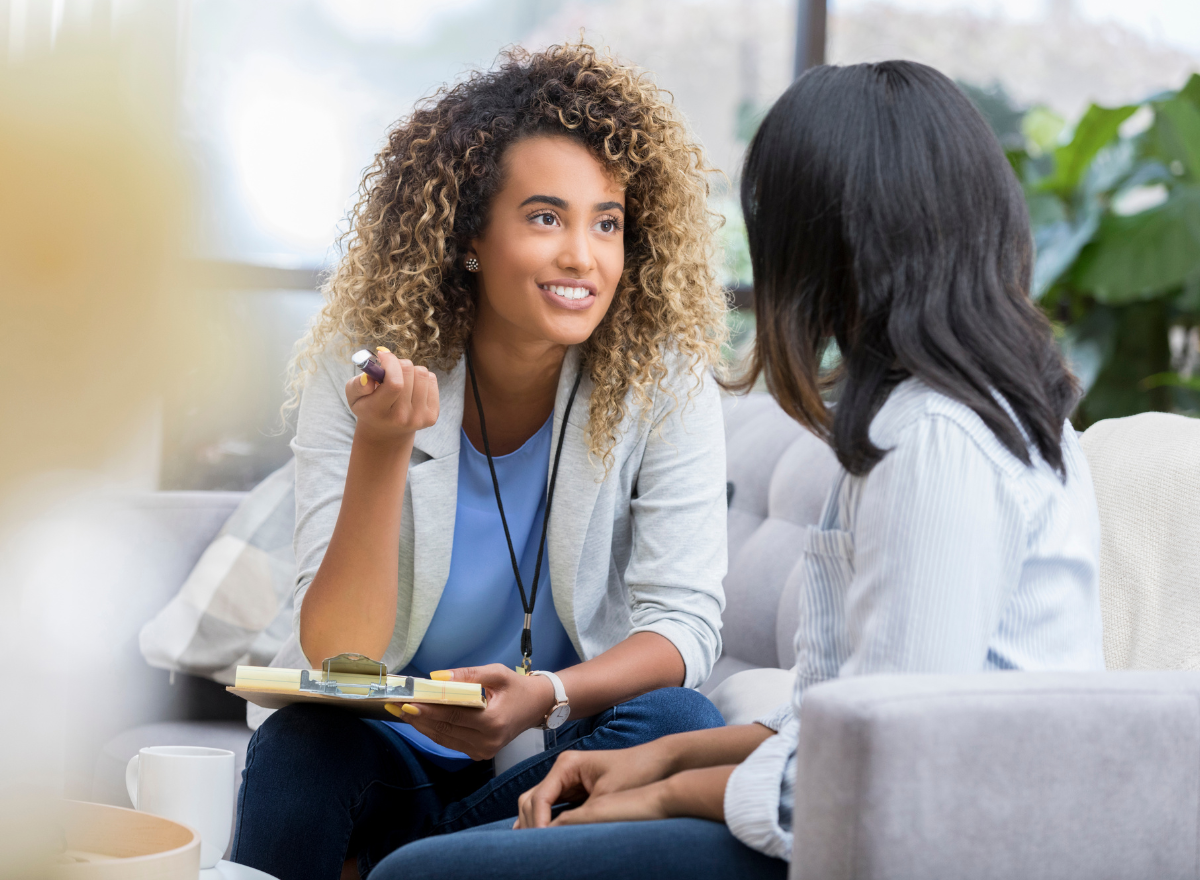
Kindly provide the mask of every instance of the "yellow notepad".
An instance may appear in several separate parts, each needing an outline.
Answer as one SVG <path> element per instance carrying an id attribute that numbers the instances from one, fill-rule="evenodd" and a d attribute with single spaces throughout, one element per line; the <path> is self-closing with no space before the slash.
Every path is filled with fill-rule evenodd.
<path id="1" fill-rule="evenodd" d="M 408 676 L 388 675 L 383 664 L 360 655 L 340 655 L 324 662 L 321 670 L 309 670 L 246 666 L 237 667 L 235 682 L 227 691 L 264 708 L 277 709 L 297 702 L 333 705 L 363 716 L 396 720 L 385 708 L 385 704 L 408 702 L 453 705 L 475 708 L 486 708 L 486 699 L 482 686 L 475 683 L 436 681 Z"/>

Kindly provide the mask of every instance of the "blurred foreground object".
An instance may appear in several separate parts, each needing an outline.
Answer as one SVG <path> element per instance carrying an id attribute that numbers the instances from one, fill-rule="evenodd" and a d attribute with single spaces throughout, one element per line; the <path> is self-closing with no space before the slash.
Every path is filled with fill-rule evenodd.
<path id="1" fill-rule="evenodd" d="M 0 346 L 0 488 L 35 473 L 70 468 L 100 469 L 112 464 L 129 430 L 189 359 L 176 270 L 184 197 L 173 141 L 171 109 L 158 106 L 130 75 L 134 72 L 114 44 L 105 47 L 81 41 L 0 70 L 0 267 L 2 272 Z"/>
<path id="2" fill-rule="evenodd" d="M 131 880 L 188 880 L 197 876 L 199 869 L 201 839 L 194 829 L 155 815 L 103 805 L 68 800 L 60 803 L 58 818 L 64 833 L 66 850 L 55 857 L 55 864 L 48 873 L 50 880 L 106 880 L 118 876 Z"/>
<path id="3" fill-rule="evenodd" d="M 118 488 L 156 487 L 161 428 L 157 417 L 180 369 L 202 369 L 191 332 L 190 299 L 177 267 L 187 200 L 174 139 L 174 43 L 178 39 L 176 3 L 122 3 L 119 17 L 111 4 L 25 1 L 8 21 L 7 57 L 0 70 L 0 425 L 0 641 L 8 657 L 41 673 L 12 678 L 0 730 L 0 877 L 38 877 L 62 830 L 46 818 L 49 800 L 66 792 L 77 743 L 103 721 L 104 706 L 113 700 L 140 699 L 106 680 L 106 668 L 122 647 L 105 638 L 109 621 L 127 610 L 116 591 L 136 596 L 137 585 L 109 558 L 124 527 L 106 513 L 104 494 Z M 71 688 L 44 687 L 51 680 L 74 683 Z"/>

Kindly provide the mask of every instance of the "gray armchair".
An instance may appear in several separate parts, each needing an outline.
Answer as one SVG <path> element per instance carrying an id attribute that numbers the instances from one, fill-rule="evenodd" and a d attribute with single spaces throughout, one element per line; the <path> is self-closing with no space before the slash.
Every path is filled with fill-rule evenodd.
<path id="1" fill-rule="evenodd" d="M 791 880 L 1003 880 L 1196 878 L 1199 872 L 1197 823 L 1200 815 L 1200 672 L 1106 672 L 1102 673 L 1002 673 L 959 676 L 872 676 L 831 681 L 808 690 L 801 710 Z"/>

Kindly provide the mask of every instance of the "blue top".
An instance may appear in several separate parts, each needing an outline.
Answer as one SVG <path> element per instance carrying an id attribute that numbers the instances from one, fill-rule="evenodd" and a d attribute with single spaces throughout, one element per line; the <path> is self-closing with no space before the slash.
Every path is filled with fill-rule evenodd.
<path id="1" fill-rule="evenodd" d="M 513 668 L 521 663 L 520 642 L 524 613 L 496 501 L 486 456 L 475 449 L 463 431 L 460 440 L 457 498 L 451 563 L 447 581 L 434 615 L 419 648 L 403 674 L 427 677 L 431 671 L 498 663 Z M 493 458 L 507 520 L 527 595 L 531 589 L 545 512 L 553 417 L 515 452 Z M 555 610 L 547 560 L 544 553 L 532 625 L 534 653 L 537 668 L 556 671 L 581 662 Z M 465 754 L 438 745 L 406 723 L 382 722 L 437 764 L 452 770 L 471 762 Z"/>

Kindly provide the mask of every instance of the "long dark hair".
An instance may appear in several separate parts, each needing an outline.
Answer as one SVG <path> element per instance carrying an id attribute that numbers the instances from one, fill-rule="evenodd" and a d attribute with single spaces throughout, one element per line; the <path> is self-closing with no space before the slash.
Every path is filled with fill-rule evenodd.
<path id="1" fill-rule="evenodd" d="M 831 443 L 842 465 L 854 475 L 866 474 L 886 453 L 869 440 L 869 424 L 896 384 L 911 375 L 971 408 L 1014 456 L 1030 464 L 1029 443 L 1065 478 L 1061 441 L 1064 421 L 1077 400 L 1078 389 L 1054 342 L 1050 324 L 1029 299 L 1033 250 L 1027 211 L 1021 190 L 997 140 L 978 111 L 949 79 L 927 66 L 902 60 L 842 67 L 820 66 L 803 74 L 771 108 L 749 147 L 740 187 L 754 276 L 757 343 L 742 388 L 764 373 L 768 387 L 787 412 Z M 838 370 L 822 372 L 821 363 L 831 340 L 842 356 Z M 830 411 L 821 394 L 836 382 L 838 403 Z M 1015 422 L 996 394 L 1011 406 Z"/>

